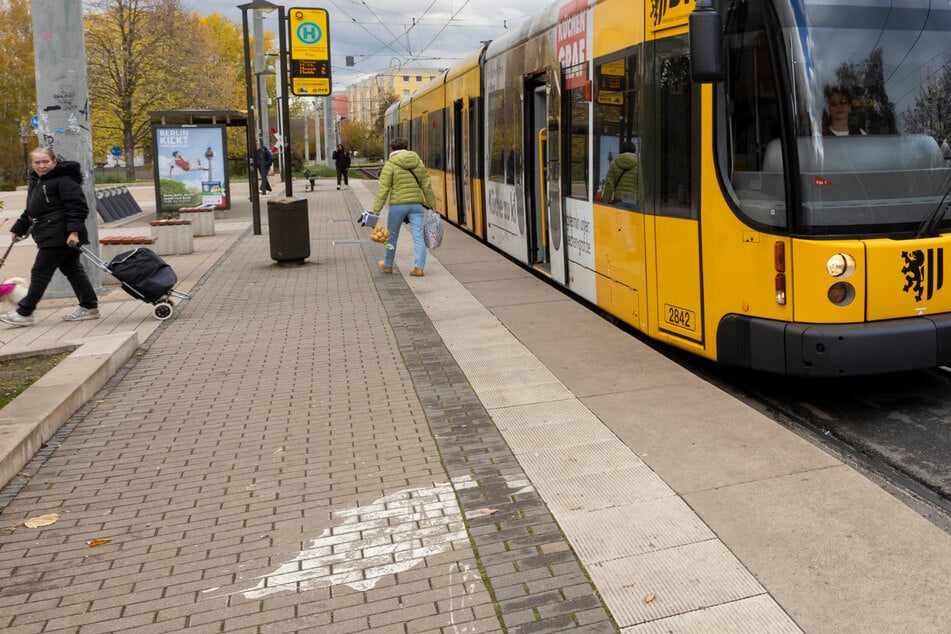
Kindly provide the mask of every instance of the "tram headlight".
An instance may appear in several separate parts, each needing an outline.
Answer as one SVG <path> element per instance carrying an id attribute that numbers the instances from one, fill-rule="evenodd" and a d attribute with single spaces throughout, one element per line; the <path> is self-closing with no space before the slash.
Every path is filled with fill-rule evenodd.
<path id="1" fill-rule="evenodd" d="M 848 254 L 842 253 L 837 253 L 829 258 L 826 264 L 826 270 L 830 276 L 843 279 L 847 279 L 854 273 L 856 266 L 854 258 Z"/>
<path id="2" fill-rule="evenodd" d="M 848 282 L 837 282 L 828 288 L 827 296 L 830 302 L 838 306 L 849 306 L 856 296 L 855 288 Z"/>

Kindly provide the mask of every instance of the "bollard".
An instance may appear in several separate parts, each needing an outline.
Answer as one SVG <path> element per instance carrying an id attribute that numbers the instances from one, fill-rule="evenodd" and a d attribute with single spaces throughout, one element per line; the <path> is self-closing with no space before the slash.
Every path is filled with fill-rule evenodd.
<path id="1" fill-rule="evenodd" d="M 267 206 L 268 228 L 271 256 L 279 265 L 302 264 L 310 254 L 310 241 L 308 211 L 308 201 L 304 198 L 285 198 L 268 199 Z"/>
<path id="2" fill-rule="evenodd" d="M 98 189 L 95 191 L 96 205 L 97 211 L 104 222 L 112 222 L 118 219 L 111 206 L 105 199 L 110 194 L 110 190 L 106 189 Z"/>

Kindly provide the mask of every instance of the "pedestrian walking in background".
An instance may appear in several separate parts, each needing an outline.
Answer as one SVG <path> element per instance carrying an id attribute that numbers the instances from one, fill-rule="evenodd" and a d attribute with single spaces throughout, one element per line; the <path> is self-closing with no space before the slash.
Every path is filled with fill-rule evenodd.
<path id="1" fill-rule="evenodd" d="M 256 166 L 259 172 L 261 180 L 261 194 L 266 194 L 272 191 L 268 178 L 269 173 L 273 162 L 273 156 L 270 150 L 264 146 L 259 146 L 256 153 Z"/>
<path id="2" fill-rule="evenodd" d="M 332 158 L 335 162 L 337 177 L 337 189 L 341 190 L 341 180 L 342 178 L 345 189 L 348 185 L 348 173 L 351 163 L 351 153 L 347 150 L 343 144 L 338 144 L 337 148 L 332 154 Z"/>
<path id="3" fill-rule="evenodd" d="M 33 314 L 56 270 L 60 270 L 69 282 L 80 304 L 79 309 L 63 316 L 65 321 L 79 321 L 99 318 L 97 295 L 80 261 L 79 245 L 89 243 L 85 222 L 89 212 L 82 186 L 83 178 L 80 163 L 73 161 L 64 161 L 48 147 L 38 147 L 30 153 L 30 173 L 25 210 L 11 228 L 11 239 L 15 242 L 23 240 L 31 228 L 38 251 L 32 268 L 29 289 L 25 297 L 19 301 L 17 310 L 0 314 L 0 321 L 15 326 L 29 326 L 33 324 Z"/>
<path id="4" fill-rule="evenodd" d="M 410 276 L 423 276 L 426 260 L 426 250 L 423 233 L 423 223 L 426 210 L 435 206 L 435 195 L 432 188 L 429 172 L 421 159 L 415 152 L 408 150 L 408 143 L 405 138 L 397 137 L 392 140 L 390 145 L 391 153 L 381 172 L 373 211 L 379 213 L 389 198 L 389 210 L 387 216 L 387 228 L 391 235 L 389 242 L 385 245 L 384 258 L 377 264 L 383 273 L 392 273 L 398 238 L 404 219 L 408 218 L 413 240 L 414 256 L 414 266 Z"/>
<path id="5" fill-rule="evenodd" d="M 317 167 L 312 165 L 308 165 L 304 167 L 303 173 L 304 177 L 308 180 L 309 184 L 309 190 L 305 189 L 305 191 L 309 191 L 313 192 L 315 189 L 315 181 L 317 177 L 318 173 Z"/>

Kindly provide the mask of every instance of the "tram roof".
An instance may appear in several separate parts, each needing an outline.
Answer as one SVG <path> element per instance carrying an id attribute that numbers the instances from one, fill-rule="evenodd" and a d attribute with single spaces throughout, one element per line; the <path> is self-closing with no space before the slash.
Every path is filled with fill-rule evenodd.
<path id="1" fill-rule="evenodd" d="M 490 43 L 486 51 L 486 60 L 496 56 L 514 47 L 555 27 L 558 23 L 559 10 L 565 4 L 565 0 L 558 0 L 528 17 L 517 26 L 508 30 L 502 35 Z M 587 0 L 584 4 L 586 9 L 594 5 L 592 0 Z"/>

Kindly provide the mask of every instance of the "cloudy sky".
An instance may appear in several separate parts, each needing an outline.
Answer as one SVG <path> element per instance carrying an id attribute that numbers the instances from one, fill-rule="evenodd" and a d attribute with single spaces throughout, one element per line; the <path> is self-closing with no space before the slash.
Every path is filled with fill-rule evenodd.
<path id="1" fill-rule="evenodd" d="M 515 26 L 532 13 L 550 4 L 552 0 L 315 0 L 281 2 L 270 0 L 276 4 L 283 4 L 286 10 L 294 7 L 326 9 L 329 14 L 333 89 L 341 89 L 367 75 L 408 68 L 447 68 L 480 46 L 480 41 L 495 39 L 508 27 Z M 218 13 L 240 25 L 242 12 L 236 7 L 247 0 L 183 0 L 183 5 L 204 15 Z M 273 12 L 265 16 L 264 29 L 277 33 L 277 13 Z M 354 56 L 355 66 L 346 68 L 346 56 Z"/>

